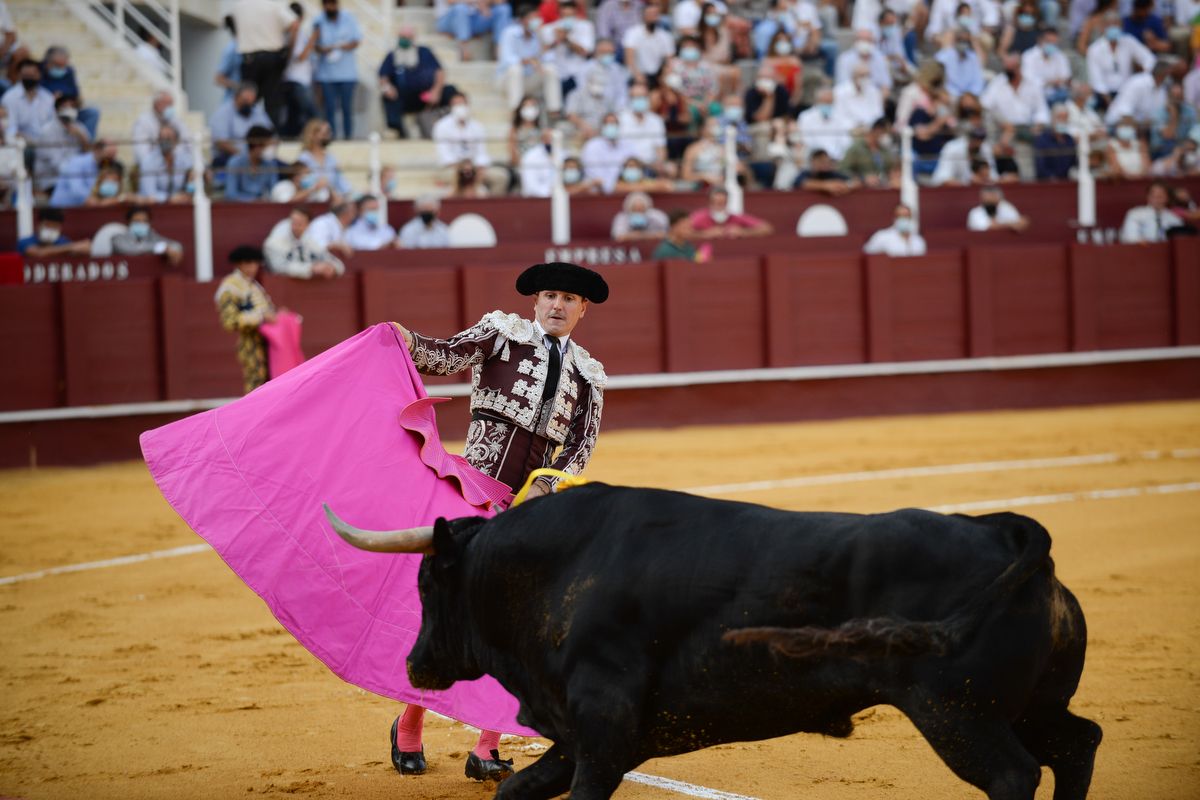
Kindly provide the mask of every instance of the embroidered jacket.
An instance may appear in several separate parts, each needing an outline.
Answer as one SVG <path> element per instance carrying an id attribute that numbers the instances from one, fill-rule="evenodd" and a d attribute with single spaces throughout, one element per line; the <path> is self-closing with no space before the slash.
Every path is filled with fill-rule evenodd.
<path id="1" fill-rule="evenodd" d="M 476 325 L 443 341 L 413 333 L 412 359 L 417 369 L 424 374 L 448 375 L 472 368 L 471 411 L 506 420 L 563 448 L 550 467 L 573 474 L 580 474 L 591 457 L 599 430 L 603 404 L 603 390 L 608 380 L 602 365 L 570 338 L 562 362 L 562 372 L 555 395 L 543 405 L 541 399 L 546 380 L 550 352 L 531 321 L 496 310 L 484 316 Z"/>

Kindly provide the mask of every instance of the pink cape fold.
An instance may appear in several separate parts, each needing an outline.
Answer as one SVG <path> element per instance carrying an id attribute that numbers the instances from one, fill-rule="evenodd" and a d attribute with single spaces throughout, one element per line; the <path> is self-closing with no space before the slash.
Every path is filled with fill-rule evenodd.
<path id="1" fill-rule="evenodd" d="M 262 324 L 259 329 L 268 342 L 268 362 L 271 379 L 277 378 L 305 361 L 301 347 L 302 321 L 299 315 L 290 311 L 279 311 L 274 322 Z"/>
<path id="2" fill-rule="evenodd" d="M 141 434 L 142 451 L 153 478 L 171 506 L 265 602 L 282 625 L 339 677 L 374 693 L 423 706 L 477 727 L 525 735 L 537 734 L 515 722 L 519 703 L 489 676 L 438 692 L 413 689 L 407 679 L 406 660 L 420 628 L 421 610 L 416 583 L 421 556 L 366 553 L 343 542 L 327 523 L 320 504 L 326 502 L 351 524 L 370 529 L 391 529 L 430 524 L 438 517 L 487 516 L 508 499 L 509 488 L 445 451 L 438 436 L 433 405 L 441 400 L 429 397 L 393 326 L 380 323 L 227 405 Z"/>

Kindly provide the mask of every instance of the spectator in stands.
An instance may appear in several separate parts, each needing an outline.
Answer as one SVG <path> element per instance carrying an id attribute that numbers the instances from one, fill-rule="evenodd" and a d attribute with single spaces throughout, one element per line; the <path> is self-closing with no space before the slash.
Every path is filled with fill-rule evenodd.
<path id="1" fill-rule="evenodd" d="M 795 49 L 787 33 L 783 31 L 778 31 L 769 45 L 769 52 L 762 57 L 761 68 L 768 70 L 771 77 L 785 89 L 788 95 L 790 104 L 793 109 L 798 108 L 803 94 L 803 65 L 800 59 L 795 53 Z"/>
<path id="2" fill-rule="evenodd" d="M 456 88 L 445 83 L 445 71 L 431 49 L 417 43 L 415 28 L 410 25 L 402 25 L 399 30 L 396 49 L 388 52 L 379 70 L 379 87 L 387 124 L 403 139 L 409 136 L 405 123 L 405 115 L 415 114 L 421 134 L 425 139 L 432 136 L 433 114 L 447 108 Z"/>
<path id="3" fill-rule="evenodd" d="M 875 35 L 870 29 L 863 29 L 855 32 L 854 46 L 836 57 L 835 83 L 841 83 L 852 80 L 858 67 L 866 67 L 870 81 L 884 93 L 891 90 L 893 83 L 886 59 L 875 44 Z"/>
<path id="4" fill-rule="evenodd" d="M 643 77 L 651 80 L 660 73 L 667 58 L 674 54 L 676 50 L 675 41 L 671 34 L 661 23 L 661 11 L 658 5 L 652 3 L 644 6 L 642 13 L 642 24 L 629 27 L 620 40 L 626 54 L 625 63 L 634 77 Z M 602 30 L 599 35 L 606 36 L 606 32 Z"/>
<path id="5" fill-rule="evenodd" d="M 1001 140 L 1010 140 L 1016 135 L 1028 136 L 1033 126 L 1049 124 L 1049 109 L 1039 84 L 1024 78 L 1019 57 L 1010 54 L 1004 58 L 1004 72 L 993 78 L 980 98 L 980 102 L 992 121 L 1002 129 Z"/>
<path id="6" fill-rule="evenodd" d="M 301 136 L 302 149 L 296 161 L 306 164 L 318 179 L 325 178 L 335 202 L 349 194 L 351 190 L 350 184 L 341 172 L 336 159 L 327 149 L 332 142 L 332 129 L 327 121 L 313 118 L 305 127 Z"/>
<path id="7" fill-rule="evenodd" d="M 1069 123 L 1072 131 L 1081 131 L 1089 140 L 1093 149 L 1102 145 L 1107 135 L 1107 131 L 1102 119 L 1095 109 L 1096 102 L 1091 89 L 1087 84 L 1077 83 L 1072 88 L 1070 102 L 1064 104 L 1069 115 Z"/>
<path id="8" fill-rule="evenodd" d="M 361 43 L 362 34 L 356 18 L 347 11 L 340 9 L 340 0 L 322 0 L 324 14 L 315 18 L 313 33 L 316 43 L 317 62 L 314 77 L 321 90 L 325 118 L 332 132 L 336 131 L 335 119 L 340 109 L 342 119 L 341 134 L 343 139 L 353 139 L 353 100 L 358 77 L 355 51 Z"/>
<path id="9" fill-rule="evenodd" d="M 596 47 L 595 27 L 587 17 L 584 8 L 573 0 L 559 3 L 560 19 L 542 28 L 541 33 L 545 61 L 555 66 L 562 84 L 562 96 L 568 96 L 577 86 L 582 85 L 583 73 Z"/>
<path id="10" fill-rule="evenodd" d="M 1038 180 L 1067 180 L 1076 165 L 1076 141 L 1071 135 L 1070 116 L 1065 104 L 1054 107 L 1052 114 L 1052 125 L 1045 129 L 1034 140 L 1035 172 Z"/>
<path id="11" fill-rule="evenodd" d="M 1022 74 L 1028 79 L 1039 84 L 1042 88 L 1047 104 L 1051 106 L 1066 102 L 1070 98 L 1071 70 L 1070 64 L 1065 54 L 1060 50 L 1058 31 L 1053 28 L 1045 28 L 1040 34 L 1038 46 L 1025 50 L 1022 56 Z"/>
<path id="12" fill-rule="evenodd" d="M 916 66 L 905 47 L 903 34 L 897 13 L 892 8 L 885 8 L 879 15 L 879 50 L 884 56 L 895 84 L 908 82 Z"/>
<path id="13" fill-rule="evenodd" d="M 254 126 L 247 132 L 247 151 L 234 156 L 228 163 L 224 196 L 226 200 L 241 202 L 249 202 L 267 199 L 272 188 L 278 180 L 279 164 L 274 155 L 273 135 L 270 129 L 262 126 Z"/>
<path id="14" fill-rule="evenodd" d="M 520 195 L 526 197 L 551 197 L 555 182 L 555 174 L 552 156 L 552 130 L 545 129 L 540 132 L 539 145 L 528 148 L 520 157 L 516 172 L 520 182 Z"/>
<path id="15" fill-rule="evenodd" d="M 1024 231 L 1029 225 L 1029 219 L 1019 213 L 1009 201 L 1005 200 L 1001 189 L 994 185 L 982 187 L 980 194 L 980 204 L 969 211 L 967 218 L 967 229 L 971 231 L 988 231 L 1009 230 L 1015 232 Z"/>
<path id="16" fill-rule="evenodd" d="M 171 266 L 177 266 L 181 261 L 184 253 L 182 245 L 178 242 L 164 237 L 152 229 L 150 208 L 142 206 L 131 206 L 126 213 L 127 230 L 113 237 L 111 241 L 112 253 L 123 255 L 158 255 Z"/>
<path id="17" fill-rule="evenodd" d="M 330 201 L 332 194 L 330 189 L 328 177 L 324 175 L 318 175 L 305 163 L 298 161 L 282 169 L 281 179 L 271 188 L 270 201 L 277 203 L 293 203 L 310 202 L 325 203 Z"/>
<path id="18" fill-rule="evenodd" d="M 606 194 L 613 191 L 623 163 L 631 157 L 636 157 L 636 153 L 632 145 L 620 137 L 619 119 L 615 113 L 609 113 L 603 118 L 600 135 L 587 141 L 581 151 L 581 159 L 587 177 L 598 180 Z"/>
<path id="19" fill-rule="evenodd" d="M 811 154 L 809 168 L 801 172 L 797 177 L 794 184 L 794 188 L 817 192 L 837 197 L 850 193 L 855 187 L 847 175 L 837 170 L 835 161 L 824 150 L 816 149 Z"/>
<path id="20" fill-rule="evenodd" d="M 305 126 L 317 113 L 312 90 L 314 76 L 313 57 L 317 41 L 315 26 L 303 26 L 304 7 L 298 2 L 292 2 L 288 6 L 300 22 L 292 42 L 288 62 L 282 76 L 282 87 L 284 95 L 283 121 L 280 127 L 281 135 L 290 138 L 298 136 Z"/>
<path id="21" fill-rule="evenodd" d="M 979 96 L 985 88 L 982 66 L 973 44 L 969 33 L 960 29 L 954 33 L 953 46 L 943 47 L 936 55 L 937 60 L 945 68 L 945 89 L 952 99 L 956 99 L 965 92 Z"/>
<path id="22" fill-rule="evenodd" d="M 648 89 L 645 83 L 639 81 L 630 87 L 628 107 L 619 113 L 620 138 L 630 144 L 638 160 L 657 174 L 667 174 L 669 165 L 667 154 L 666 128 L 662 118 L 650 109 L 650 98 Z"/>
<path id="23" fill-rule="evenodd" d="M 697 261 L 697 248 L 686 239 L 691 234 L 689 213 L 682 209 L 675 209 L 670 212 L 668 219 L 669 228 L 665 237 L 654 250 L 651 258 L 655 260 L 678 260 Z"/>
<path id="24" fill-rule="evenodd" d="M 0 99 L 0 103 L 7 109 L 10 127 L 14 128 L 19 135 L 30 142 L 35 141 L 44 127 L 55 118 L 55 96 L 41 85 L 42 77 L 42 67 L 35 61 L 25 58 L 17 67 L 18 82 L 9 88 Z"/>
<path id="25" fill-rule="evenodd" d="M 680 177 L 686 183 L 698 189 L 723 186 L 725 181 L 725 155 L 723 147 L 718 141 L 720 130 L 720 120 L 710 119 L 704 125 L 702 137 L 687 147 L 683 156 Z"/>
<path id="26" fill-rule="evenodd" d="M 40 193 L 52 192 L 63 162 L 90 149 L 92 139 L 86 128 L 77 121 L 77 101 L 74 97 L 62 96 L 55 99 L 55 118 L 47 122 L 36 139 L 35 162 L 33 174 L 35 190 Z"/>
<path id="27" fill-rule="evenodd" d="M 1195 108 L 1200 108 L 1200 47 L 1198 47 L 1194 62 L 1192 68 L 1181 81 L 1182 88 L 1184 96 L 1184 101 L 1189 105 Z"/>
<path id="28" fill-rule="evenodd" d="M 567 119 L 574 127 L 580 139 L 585 141 L 597 135 L 605 115 L 616 110 L 621 106 L 612 100 L 605 75 L 593 70 L 588 72 L 580 89 L 571 93 L 566 101 L 565 112 Z"/>
<path id="29" fill-rule="evenodd" d="M 1106 110 L 1105 122 L 1113 126 L 1122 118 L 1128 116 L 1141 125 L 1148 125 L 1167 104 L 1167 88 L 1165 84 L 1169 78 L 1170 68 L 1166 62 L 1158 61 L 1150 73 L 1143 72 L 1132 75 L 1126 80 Z"/>
<path id="30" fill-rule="evenodd" d="M 1095 41 L 1087 48 L 1086 57 L 1089 85 L 1102 103 L 1106 104 L 1112 100 L 1120 89 L 1133 73 L 1133 66 L 1138 64 L 1143 72 L 1151 72 L 1156 60 L 1154 54 L 1137 39 L 1123 31 L 1119 14 L 1110 10 L 1105 17 L 1104 37 Z"/>
<path id="31" fill-rule="evenodd" d="M 668 192 L 674 189 L 674 182 L 665 178 L 655 178 L 644 163 L 635 157 L 631 157 L 623 163 L 614 191 L 619 194 L 627 194 L 631 192 Z"/>
<path id="32" fill-rule="evenodd" d="M 616 44 L 611 40 L 602 38 L 597 40 L 593 57 L 587 61 L 576 79 L 577 87 L 587 87 L 590 81 L 595 80 L 604 87 L 603 99 L 606 104 L 605 110 L 615 110 L 624 106 L 628 96 L 628 88 L 631 78 L 629 70 L 616 59 Z M 573 93 L 567 97 L 568 104 Z"/>
<path id="33" fill-rule="evenodd" d="M 223 167 L 236 155 L 245 154 L 248 135 L 252 128 L 272 129 L 272 124 L 263 104 L 259 99 L 257 86 L 250 83 L 243 83 L 237 88 L 234 97 L 222 103 L 210 118 L 210 130 L 213 141 L 213 167 Z"/>
<path id="34" fill-rule="evenodd" d="M 866 132 L 857 136 L 841 162 L 841 170 L 847 178 L 871 188 L 898 188 L 900 176 L 898 155 L 886 119 L 881 118 L 876 120 Z"/>
<path id="35" fill-rule="evenodd" d="M 884 104 L 882 92 L 870 79 L 868 67 L 864 64 L 856 66 L 849 81 L 837 84 L 833 92 L 833 113 L 835 117 L 845 120 L 853 130 L 867 128 L 884 115 Z"/>
<path id="36" fill-rule="evenodd" d="M 1191 129 L 1191 134 L 1178 140 L 1173 149 L 1152 164 L 1152 174 L 1161 177 L 1187 177 L 1200 175 L 1200 125 L 1194 125 Z"/>
<path id="37" fill-rule="evenodd" d="M 5 79 L 3 70 L 11 59 L 17 42 L 17 32 L 10 13 L 7 7 L 7 3 L 0 0 L 0 95 L 12 85 Z"/>
<path id="38" fill-rule="evenodd" d="M 512 113 L 511 124 L 508 139 L 509 163 L 515 166 L 521 163 L 522 157 L 531 149 L 543 147 L 545 129 L 542 109 L 537 99 L 531 96 L 526 96 Z"/>
<path id="39" fill-rule="evenodd" d="M 382 249 L 394 243 L 397 235 L 396 230 L 384 220 L 380 199 L 371 195 L 363 195 L 357 202 L 357 212 L 356 219 L 345 232 L 345 241 L 354 251 L 373 251 Z"/>
<path id="40" fill-rule="evenodd" d="M 131 202 L 141 202 L 141 198 L 126 191 L 124 167 L 118 162 L 112 161 L 100 166 L 99 171 L 88 195 L 84 202 L 84 206 L 110 206 L 119 205 Z"/>
<path id="41" fill-rule="evenodd" d="M 900 204 L 895 208 L 893 225 L 875 232 L 864 245 L 863 252 L 869 254 L 880 254 L 892 257 L 902 257 L 921 256 L 926 253 L 926 243 L 917 231 L 911 210 L 906 205 Z"/>
<path id="42" fill-rule="evenodd" d="M 1132 36 L 1154 53 L 1167 53 L 1171 51 L 1172 46 L 1162 19 L 1159 15 L 1154 13 L 1155 0 L 1133 0 L 1131 13 L 1123 20 L 1123 31 Z"/>
<path id="43" fill-rule="evenodd" d="M 60 45 L 53 45 L 46 52 L 42 67 L 41 85 L 56 97 L 74 97 L 77 102 L 79 123 L 87 129 L 91 137 L 95 138 L 101 112 L 93 107 L 85 106 L 67 48 Z"/>
<path id="44" fill-rule="evenodd" d="M 651 109 L 663 119 L 666 132 L 668 159 L 673 161 L 681 159 L 689 146 L 698 138 L 703 117 L 682 93 L 682 77 L 668 67 L 664 67 L 665 73 L 658 88 L 651 93 Z"/>
<path id="45" fill-rule="evenodd" d="M 138 160 L 138 195 L 155 202 L 186 202 L 190 200 L 194 184 L 192 175 L 193 163 L 190 149 L 180 146 L 177 129 L 170 125 L 164 125 L 159 132 L 156 146 Z"/>
<path id="46" fill-rule="evenodd" d="M 294 40 L 300 21 L 288 7 L 278 0 L 236 0 L 231 8 L 238 51 L 241 57 L 241 85 L 253 84 L 265 102 L 265 112 L 269 119 L 268 126 L 278 129 L 282 124 L 283 94 L 280 90 L 280 84 L 290 56 L 288 43 Z M 256 120 L 253 124 L 264 124 Z"/>
<path id="47" fill-rule="evenodd" d="M 242 83 L 241 72 L 241 55 L 238 51 L 236 31 L 236 24 L 232 15 L 226 15 L 223 19 L 223 24 L 231 37 L 222 52 L 214 79 L 214 84 L 224 89 L 223 102 L 232 99 L 236 93 L 237 87 Z"/>
<path id="48" fill-rule="evenodd" d="M 173 128 L 176 134 L 175 140 L 180 148 L 188 151 L 190 157 L 191 134 L 175 108 L 173 93 L 167 91 L 158 91 L 153 97 L 151 108 L 139 115 L 135 121 L 132 130 L 134 161 L 139 164 L 159 147 L 161 129 L 165 126 Z"/>
<path id="49" fill-rule="evenodd" d="M 1149 174 L 1151 162 L 1147 143 L 1139 134 L 1136 124 L 1132 117 L 1125 116 L 1119 121 L 1115 128 L 1113 137 L 1109 139 L 1107 146 L 1107 164 L 1110 177 L 1121 179 L 1139 178 Z"/>
<path id="50" fill-rule="evenodd" d="M 11 205 L 14 198 L 18 184 L 18 175 L 24 167 L 25 159 L 24 149 L 19 139 L 10 139 L 11 132 L 5 123 L 5 112 L 0 106 L 0 204 Z"/>
<path id="51" fill-rule="evenodd" d="M 1117 9 L 1117 0 L 1070 0 L 1070 10 L 1069 35 L 1075 39 L 1075 50 L 1085 55 L 1091 44 L 1099 39 L 1103 39 L 1109 22 L 1108 13 Z"/>
<path id="52" fill-rule="evenodd" d="M 1189 228 L 1192 236 L 1200 231 L 1200 206 L 1191 197 L 1189 190 L 1182 186 L 1176 186 L 1170 192 L 1171 197 L 1169 202 L 1170 210 L 1184 222 L 1184 227 Z"/>
<path id="53" fill-rule="evenodd" d="M 681 92 L 688 100 L 694 111 L 702 117 L 708 115 L 718 96 L 719 85 L 716 70 L 702 59 L 702 53 L 698 40 L 694 37 L 685 37 L 679 44 L 679 58 L 671 63 L 672 70 L 679 75 L 682 80 Z"/>
<path id="54" fill-rule="evenodd" d="M 1169 197 L 1167 186 L 1163 183 L 1156 181 L 1148 187 L 1146 205 L 1131 208 L 1125 215 L 1120 233 L 1120 241 L 1125 244 L 1141 244 L 1165 241 L 1169 230 L 1183 225 L 1183 220 L 1167 208 Z"/>
<path id="55" fill-rule="evenodd" d="M 838 113 L 834 106 L 834 91 L 826 86 L 817 91 L 814 105 L 799 115 L 797 119 L 798 127 L 809 150 L 823 149 L 834 159 L 839 161 L 845 154 L 852 142 L 851 131 L 854 126 L 851 120 Z"/>
<path id="56" fill-rule="evenodd" d="M 451 98 L 450 109 L 451 113 L 437 122 L 433 130 L 433 139 L 436 145 L 439 166 L 461 172 L 460 164 L 465 161 L 470 162 L 476 171 L 481 171 L 489 167 L 492 163 L 485 146 L 486 133 L 481 123 L 472 118 L 467 96 L 460 93 Z"/>
<path id="57" fill-rule="evenodd" d="M 516 109 L 524 96 L 531 95 L 544 100 L 547 110 L 556 114 L 562 107 L 562 89 L 557 66 L 542 60 L 543 47 L 539 32 L 541 22 L 536 5 L 525 6 L 517 24 L 511 25 L 501 33 L 498 45 L 498 78 L 507 93 L 508 109 Z"/>
<path id="58" fill-rule="evenodd" d="M 59 208 L 44 208 L 39 211 L 38 227 L 35 234 L 20 239 L 17 244 L 17 252 L 28 258 L 47 258 L 67 256 L 85 256 L 90 253 L 91 245 L 90 239 L 73 241 L 62 233 L 64 213 Z"/>
<path id="59" fill-rule="evenodd" d="M 344 265 L 338 258 L 322 248 L 317 247 L 307 235 L 312 216 L 303 207 L 294 207 L 288 217 L 275 225 L 264 243 L 265 259 L 272 272 L 296 278 L 333 278 L 344 273 Z"/>
<path id="60" fill-rule="evenodd" d="M 464 62 L 472 59 L 468 44 L 471 39 L 488 33 L 492 34 L 494 42 L 498 43 L 501 33 L 508 28 L 512 19 L 512 9 L 508 2 L 500 0 L 435 0 L 436 30 L 440 33 L 453 36 L 459 44 L 459 59 Z"/>
<path id="61" fill-rule="evenodd" d="M 269 378 L 266 341 L 259 329 L 262 324 L 276 321 L 276 308 L 262 285 L 256 280 L 264 261 L 263 251 L 253 246 L 242 245 L 234 249 L 228 257 L 235 270 L 222 280 L 215 294 L 215 300 L 221 324 L 226 331 L 238 333 L 237 356 L 243 375 L 243 389 L 247 394 L 265 383 Z"/>
<path id="62" fill-rule="evenodd" d="M 564 158 L 562 171 L 564 187 L 570 196 L 599 194 L 602 190 L 601 182 L 597 179 L 587 177 L 584 172 L 583 164 L 579 158 L 572 156 Z"/>
<path id="63" fill-rule="evenodd" d="M 720 6 L 712 2 L 706 2 L 703 6 L 695 36 L 701 49 L 703 61 L 712 66 L 718 77 L 718 90 L 721 95 L 739 92 L 741 80 L 740 68 L 734 65 L 734 45 L 723 2 Z"/>
<path id="64" fill-rule="evenodd" d="M 480 169 L 469 160 L 464 160 L 455 166 L 452 176 L 450 196 L 455 197 L 481 198 L 490 196 L 491 192 Z"/>
<path id="65" fill-rule="evenodd" d="M 333 204 L 327 212 L 313 219 L 307 231 L 307 238 L 318 250 L 327 251 L 345 258 L 353 257 L 353 247 L 347 242 L 346 233 L 357 216 L 358 208 L 352 200 L 342 200 Z"/>
<path id="66" fill-rule="evenodd" d="M 92 145 L 88 152 L 81 153 L 68 159 L 61 165 L 57 181 L 49 202 L 51 206 L 60 208 L 84 205 L 95 184 L 102 167 L 112 165 L 116 158 L 116 146 L 106 140 L 97 140 Z"/>
<path id="67" fill-rule="evenodd" d="M 772 120 L 785 120 L 791 116 L 790 100 L 786 87 L 775 79 L 773 70 L 765 65 L 760 65 L 754 84 L 746 90 L 744 97 L 744 106 L 747 119 L 752 125 L 768 123 Z"/>
<path id="68" fill-rule="evenodd" d="M 434 195 L 423 195 L 414 201 L 414 211 L 416 216 L 401 228 L 397 240 L 397 246 L 407 249 L 450 248 L 449 227 L 438 218 L 440 210 L 440 201 Z"/>
<path id="69" fill-rule="evenodd" d="M 790 6 L 787 0 L 771 0 L 768 15 L 755 26 L 752 35 L 756 52 L 763 58 L 774 56 L 796 59 L 822 57 L 827 75 L 834 75 L 834 63 L 838 55 L 836 41 L 823 39 L 822 34 L 823 25 L 814 3 L 803 1 Z M 790 79 L 782 81 L 790 84 Z"/>
<path id="70" fill-rule="evenodd" d="M 728 210 L 728 191 L 720 186 L 709 189 L 707 206 L 692 213 L 688 219 L 689 228 L 696 237 L 704 239 L 757 237 L 770 235 L 773 231 L 773 227 L 770 223 L 748 214 L 735 214 Z"/>
<path id="71" fill-rule="evenodd" d="M 643 22 L 644 3 L 640 0 L 604 0 L 597 6 L 596 21 L 596 31 L 598 39 L 606 39 L 613 42 L 615 47 L 622 42 L 627 32 Z"/>
<path id="72" fill-rule="evenodd" d="M 932 117 L 934 109 L 948 98 L 944 88 L 945 78 L 945 67 L 937 60 L 925 60 L 919 66 L 915 79 L 901 91 L 897 99 L 894 122 L 896 131 L 900 132 L 903 128 L 911 124 L 911 115 L 917 108 L 922 108 Z"/>
<path id="73" fill-rule="evenodd" d="M 1159 159 L 1176 149 L 1178 144 L 1187 140 L 1188 133 L 1194 129 L 1200 121 L 1197 108 L 1184 102 L 1182 87 L 1175 82 L 1167 87 L 1165 104 L 1154 114 L 1150 122 L 1150 149 L 1152 158 Z"/>
<path id="74" fill-rule="evenodd" d="M 667 215 L 654 207 L 650 196 L 644 192 L 634 191 L 626 195 L 621 211 L 614 217 L 611 227 L 611 238 L 618 242 L 642 241 L 661 238 L 667 233 L 670 225 Z"/>
<path id="75" fill-rule="evenodd" d="M 1009 22 L 1004 25 L 997 49 L 997 54 L 1003 58 L 1010 55 L 1020 56 L 1037 45 L 1041 23 L 1041 13 L 1036 0 L 1020 0 Z"/>

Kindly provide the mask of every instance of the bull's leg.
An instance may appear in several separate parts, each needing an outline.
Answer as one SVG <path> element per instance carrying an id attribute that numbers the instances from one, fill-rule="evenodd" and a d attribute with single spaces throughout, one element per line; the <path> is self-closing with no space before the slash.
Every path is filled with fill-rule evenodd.
<path id="1" fill-rule="evenodd" d="M 1039 761 L 1053 770 L 1055 778 L 1054 800 L 1085 800 L 1092 777 L 1095 755 L 1102 737 L 1100 726 L 1089 720 L 1077 716 L 1062 708 L 1049 710 L 1033 709 L 1012 727 L 1025 746 Z"/>
<path id="2" fill-rule="evenodd" d="M 575 770 L 575 765 L 561 745 L 555 744 L 535 762 L 500 784 L 495 796 L 495 800 L 548 800 L 564 793 L 569 789 Z"/>

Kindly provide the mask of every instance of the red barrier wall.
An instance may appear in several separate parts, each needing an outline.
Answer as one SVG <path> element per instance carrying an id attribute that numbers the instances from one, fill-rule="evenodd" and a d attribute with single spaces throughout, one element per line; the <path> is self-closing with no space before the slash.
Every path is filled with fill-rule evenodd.
<path id="1" fill-rule="evenodd" d="M 161 279 L 159 286 L 162 314 L 165 396 L 169 400 L 236 396 L 242 392 L 241 370 L 236 360 L 236 334 L 223 330 L 218 321 L 214 303 L 215 283 L 199 284 L 173 275 Z"/>
<path id="2" fill-rule="evenodd" d="M 1066 247 L 1061 245 L 1010 245 L 1004 248 L 988 247 L 972 247 L 967 252 L 970 327 L 969 334 L 969 352 L 973 357 L 1058 352 L 1070 350 L 1070 283 Z"/>
<path id="3" fill-rule="evenodd" d="M 62 310 L 66 389 L 66 404 L 72 406 L 157 400 L 162 398 L 161 342 L 157 284 L 149 280 L 131 280 L 123 283 L 67 284 L 60 287 Z"/>
<path id="4" fill-rule="evenodd" d="M 63 400 L 63 376 L 61 330 L 57 288 L 52 286 L 0 286 L 0 340 L 5 344 L 0 349 L 0 411 L 58 406 Z"/>
<path id="5" fill-rule="evenodd" d="M 861 256 L 856 255 L 802 256 L 768 256 L 766 263 L 765 282 L 769 330 L 767 340 L 767 366 L 774 367 L 862 362 L 866 360 L 866 322 L 864 308 L 864 282 Z"/>
<path id="6" fill-rule="evenodd" d="M 1172 259 L 1174 267 L 1175 325 L 1175 343 L 1181 345 L 1193 345 L 1200 344 L 1200 237 L 1179 237 L 1172 242 Z"/>
<path id="7" fill-rule="evenodd" d="M 1174 306 L 1172 270 L 1169 244 L 1103 246 L 1075 245 L 1070 246 L 1071 272 L 1076 303 L 1074 317 L 1074 346 L 1078 350 L 1168 346 L 1174 341 Z"/>
<path id="8" fill-rule="evenodd" d="M 678 372 L 709 370 L 760 368 L 765 365 L 765 306 L 761 263 L 756 259 L 736 259 L 701 264 L 673 261 L 664 262 L 664 324 L 666 332 L 666 366 L 669 371 Z"/>
<path id="9" fill-rule="evenodd" d="M 961 358 L 966 356 L 966 318 L 964 273 L 961 252 L 936 252 L 916 258 L 890 258 L 886 256 L 866 256 L 869 360 L 875 362 Z"/>

